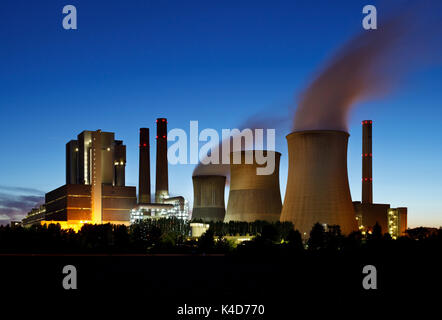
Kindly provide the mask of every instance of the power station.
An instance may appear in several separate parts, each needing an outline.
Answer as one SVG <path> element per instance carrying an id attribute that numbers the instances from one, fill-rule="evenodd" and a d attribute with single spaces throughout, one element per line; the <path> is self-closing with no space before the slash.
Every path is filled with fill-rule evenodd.
<path id="1" fill-rule="evenodd" d="M 272 175 L 260 176 L 256 174 L 257 162 L 232 164 L 232 155 L 230 163 L 230 188 L 226 214 L 224 221 L 291 221 L 295 228 L 300 231 L 304 238 L 308 237 L 314 223 L 322 223 L 325 227 L 339 225 L 342 233 L 347 235 L 358 230 L 364 234 L 372 232 L 373 226 L 377 223 L 381 226 L 383 233 L 387 232 L 394 238 L 404 235 L 407 228 L 407 207 L 391 208 L 389 204 L 373 204 L 372 129 L 373 120 L 363 120 L 362 125 L 363 136 L 362 143 L 362 201 L 352 201 L 349 185 L 347 164 L 348 132 L 333 130 L 315 130 L 295 131 L 287 136 L 289 162 L 287 184 L 284 202 L 282 206 L 279 183 L 279 171 L 280 153 L 275 152 L 275 170 Z M 194 196 L 194 204 L 192 218 L 205 221 L 220 221 L 223 213 L 223 195 L 225 177 L 219 176 L 193 176 Z M 241 159 L 248 153 L 253 155 L 255 151 L 241 151 Z"/>
<path id="2" fill-rule="evenodd" d="M 325 226 L 339 225 L 344 235 L 359 230 L 363 233 L 370 233 L 376 223 L 394 238 L 404 235 L 407 228 L 407 207 L 391 208 L 389 204 L 378 204 L 373 202 L 373 179 L 372 120 L 363 120 L 362 125 L 362 200 L 352 202 L 347 174 L 347 151 L 349 135 L 346 131 L 328 130 L 312 130 L 296 131 L 287 135 L 288 151 L 288 173 L 285 197 L 282 204 L 279 180 L 280 152 L 259 150 L 261 156 L 275 158 L 273 173 L 265 175 L 257 174 L 258 169 L 264 166 L 257 159 L 258 150 L 239 151 L 230 153 L 230 181 L 227 210 L 224 197 L 227 177 L 223 175 L 196 175 L 192 177 L 194 195 L 192 219 L 205 222 L 218 221 L 289 221 L 307 238 L 314 224 L 319 222 Z M 189 219 L 188 202 L 181 196 L 170 197 L 169 188 L 167 150 L 167 118 L 157 118 L 156 123 L 156 145 L 155 194 L 151 194 L 150 138 L 149 128 L 140 128 L 139 133 L 139 178 L 138 201 L 135 187 L 125 186 L 126 147 L 121 140 L 116 140 L 113 132 L 84 131 L 66 144 L 66 184 L 45 194 L 45 204 L 32 210 L 23 220 L 23 225 L 58 223 L 64 228 L 79 229 L 85 223 L 101 224 L 99 223 L 128 224 L 145 219 L 170 218 Z M 233 160 L 240 158 L 239 164 Z"/>

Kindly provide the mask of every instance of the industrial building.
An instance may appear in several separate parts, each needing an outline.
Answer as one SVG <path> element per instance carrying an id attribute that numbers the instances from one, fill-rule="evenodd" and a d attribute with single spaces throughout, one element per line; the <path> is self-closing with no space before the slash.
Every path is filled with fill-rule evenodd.
<path id="1" fill-rule="evenodd" d="M 376 222 L 381 228 L 383 233 L 388 233 L 394 238 L 405 235 L 407 228 L 407 208 L 403 207 L 399 208 L 390 208 L 390 204 L 379 204 L 373 203 L 373 174 L 372 163 L 373 159 L 372 142 L 372 130 L 373 120 L 363 120 L 362 125 L 362 201 L 357 201 L 353 202 L 354 207 L 359 229 L 364 233 L 370 233 Z"/>
<path id="2" fill-rule="evenodd" d="M 139 187 L 138 204 L 130 210 L 130 222 L 133 223 L 144 219 L 175 218 L 187 220 L 189 217 L 189 208 L 188 203 L 182 196 L 170 197 L 169 192 L 168 170 L 167 149 L 167 118 L 156 118 L 157 130 L 156 139 L 157 143 L 156 154 L 156 173 L 155 196 L 155 202 L 151 202 L 150 152 L 149 128 L 140 128 L 139 157 Z"/>
<path id="3" fill-rule="evenodd" d="M 125 187 L 126 148 L 122 141 L 114 139 L 114 133 L 98 131 L 84 131 L 78 135 L 77 140 L 72 140 L 66 144 L 66 184 L 46 194 L 44 207 L 37 212 L 31 212 L 23 221 L 23 225 L 58 223 L 64 228 L 71 228 L 77 231 L 84 223 L 99 223 L 130 224 L 130 211 L 136 204 L 136 187 Z"/>
<path id="4" fill-rule="evenodd" d="M 103 223 L 122 224 L 128 225 L 136 221 L 148 218 L 166 218 L 175 217 L 181 219 L 188 219 L 189 215 L 188 203 L 182 196 L 170 197 L 168 185 L 167 138 L 167 118 L 157 118 L 157 126 L 156 183 L 155 202 L 151 203 L 150 154 L 149 128 L 140 128 L 139 161 L 139 193 L 137 202 L 136 187 L 125 186 L 126 147 L 121 140 L 115 140 L 113 132 L 92 131 L 84 131 L 78 135 L 77 140 L 71 140 L 66 145 L 66 184 L 45 194 L 45 204 L 38 208 L 31 210 L 23 220 L 23 225 L 58 223 L 64 228 L 71 228 L 78 231 L 85 223 L 99 224 Z"/>

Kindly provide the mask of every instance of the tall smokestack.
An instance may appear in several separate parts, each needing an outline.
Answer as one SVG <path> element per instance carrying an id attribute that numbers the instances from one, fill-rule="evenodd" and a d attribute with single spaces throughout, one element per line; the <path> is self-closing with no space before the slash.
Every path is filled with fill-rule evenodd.
<path id="1" fill-rule="evenodd" d="M 289 156 L 288 178 L 285 197 L 281 215 L 281 221 L 291 221 L 304 237 L 308 236 L 314 224 L 318 222 L 322 224 L 333 225 L 339 225 L 343 234 L 347 234 L 357 230 L 357 226 L 349 187 L 347 169 L 347 149 L 349 133 L 343 131 L 325 130 L 295 131 L 287 136 Z"/>
<path id="2" fill-rule="evenodd" d="M 164 199 L 169 197 L 168 188 L 168 173 L 167 150 L 167 118 L 159 118 L 156 120 L 157 126 L 157 134 L 156 139 L 157 139 L 156 162 L 156 188 L 155 199 L 156 203 L 162 203 Z"/>
<path id="3" fill-rule="evenodd" d="M 264 156 L 269 156 L 270 153 L 274 153 L 275 164 L 275 168 L 272 174 L 266 175 L 257 175 L 257 167 L 264 167 L 264 165 L 258 164 L 254 151 L 249 150 L 247 151 L 241 151 L 241 163 L 237 164 L 233 163 L 233 156 L 236 152 L 231 153 L 230 169 L 231 173 L 230 188 L 227 209 L 225 218 L 225 222 L 234 221 L 243 221 L 252 222 L 258 220 L 262 220 L 272 222 L 279 221 L 281 213 L 282 204 L 280 191 L 279 176 L 280 153 L 273 151 L 263 151 Z M 245 161 L 246 154 L 251 155 L 254 163 L 247 164 Z"/>
<path id="4" fill-rule="evenodd" d="M 201 219 L 205 221 L 223 221 L 225 216 L 225 208 L 224 193 L 226 181 L 226 176 L 208 175 L 200 175 L 198 176 L 193 176 L 194 199 L 192 215 L 192 219 Z"/>
<path id="5" fill-rule="evenodd" d="M 363 140 L 362 147 L 362 203 L 373 203 L 373 194 L 372 161 L 372 120 L 363 120 L 362 123 Z"/>
<path id="6" fill-rule="evenodd" d="M 140 128 L 139 158 L 139 193 L 138 202 L 141 204 L 146 204 L 151 202 L 151 191 L 150 168 L 150 153 L 149 132 L 149 128 Z"/>

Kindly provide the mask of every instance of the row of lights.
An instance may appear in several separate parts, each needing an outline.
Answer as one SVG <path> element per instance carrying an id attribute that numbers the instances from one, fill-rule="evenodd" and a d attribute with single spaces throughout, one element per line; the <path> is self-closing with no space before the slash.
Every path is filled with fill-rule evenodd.
<path id="1" fill-rule="evenodd" d="M 110 151 L 111 151 L 111 148 L 109 147 L 105 150 Z M 75 148 L 75 151 L 77 152 L 80 150 L 77 148 Z"/>

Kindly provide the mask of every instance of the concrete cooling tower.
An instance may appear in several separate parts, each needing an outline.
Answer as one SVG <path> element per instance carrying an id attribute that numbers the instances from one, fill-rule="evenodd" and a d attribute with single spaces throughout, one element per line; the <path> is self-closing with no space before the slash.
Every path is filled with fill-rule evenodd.
<path id="1" fill-rule="evenodd" d="M 320 130 L 293 132 L 287 136 L 289 157 L 289 162 L 287 186 L 281 217 L 281 221 L 291 221 L 304 237 L 307 236 L 316 222 L 329 225 L 339 225 L 343 234 L 348 234 L 358 229 L 356 221 L 349 187 L 347 169 L 347 149 L 349 133 L 342 131 Z"/>
<path id="2" fill-rule="evenodd" d="M 225 206 L 224 193 L 226 181 L 226 176 L 210 175 L 201 175 L 199 176 L 193 176 L 194 200 L 192 215 L 192 219 L 201 219 L 207 222 L 212 221 L 223 221 L 225 216 Z"/>
<path id="3" fill-rule="evenodd" d="M 225 222 L 232 221 L 243 221 L 252 222 L 258 220 L 263 220 L 271 222 L 278 221 L 280 217 L 282 205 L 281 198 L 279 180 L 279 173 L 280 153 L 272 151 L 264 151 L 264 156 L 268 156 L 270 153 L 274 153 L 275 164 L 275 168 L 272 174 L 268 175 L 257 175 L 256 168 L 265 166 L 256 163 L 255 154 L 253 151 L 241 151 L 242 160 L 240 164 L 233 164 L 233 154 L 240 152 L 235 152 L 231 154 L 231 163 L 230 168 L 231 172 L 230 183 L 230 189 Z M 244 157 L 247 152 L 253 157 L 253 163 L 249 164 L 245 163 Z"/>

